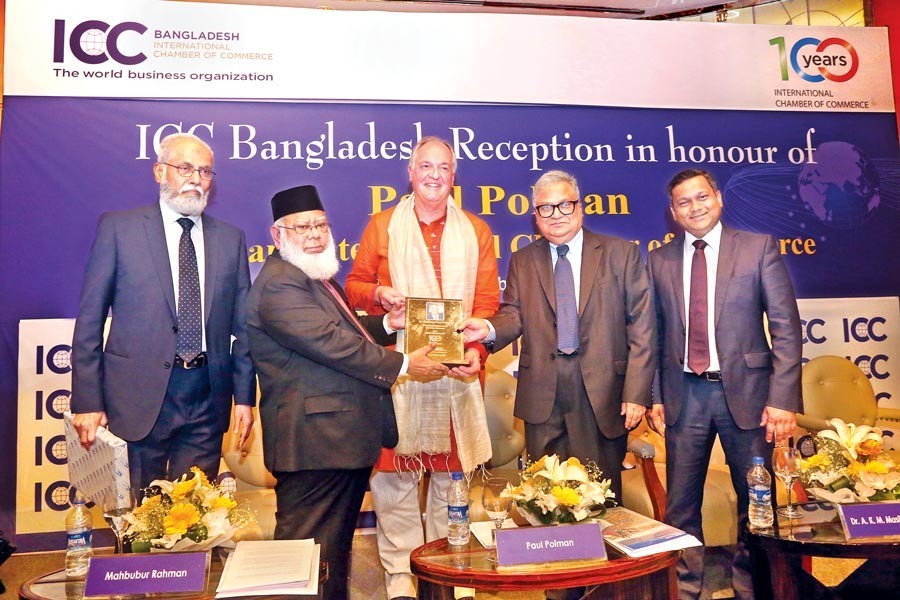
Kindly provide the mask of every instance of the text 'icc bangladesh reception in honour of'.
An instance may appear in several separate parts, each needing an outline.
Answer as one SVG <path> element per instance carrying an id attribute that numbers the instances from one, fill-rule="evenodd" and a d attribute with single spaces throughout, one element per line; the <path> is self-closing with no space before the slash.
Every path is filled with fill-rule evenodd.
<path id="1" fill-rule="evenodd" d="M 429 355 L 430 359 L 448 366 L 465 365 L 463 335 L 455 330 L 462 318 L 462 301 L 452 299 L 416 298 L 410 297 L 406 299 L 406 352 L 410 353 L 430 343 L 435 344 L 435 348 Z"/>

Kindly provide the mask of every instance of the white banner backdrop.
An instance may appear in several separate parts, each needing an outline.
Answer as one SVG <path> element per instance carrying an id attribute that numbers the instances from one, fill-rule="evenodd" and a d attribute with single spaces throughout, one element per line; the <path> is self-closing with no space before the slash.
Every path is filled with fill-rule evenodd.
<path id="1" fill-rule="evenodd" d="M 278 7 L 202 4 L 140 0 L 117 2 L 54 0 L 7 0 L 5 91 L 6 95 L 177 98 L 201 98 L 566 104 L 592 106 L 813 111 L 894 112 L 886 29 L 743 25 L 704 23 L 616 20 L 576 17 L 497 14 L 425 14 L 311 10 Z M 685 73 L 703 74 L 704 85 Z M 439 52 L 431 49 L 436 37 L 442 40 Z"/>
<path id="2" fill-rule="evenodd" d="M 866 298 L 804 299 L 798 301 L 803 326 L 803 361 L 822 355 L 836 355 L 845 357 L 855 363 L 868 377 L 874 389 L 879 406 L 894 408 L 900 408 L 900 374 L 894 374 L 900 355 L 900 308 L 897 297 Z M 886 446 L 891 449 L 900 449 L 900 430 L 896 423 L 880 422 L 879 426 L 885 430 Z"/>

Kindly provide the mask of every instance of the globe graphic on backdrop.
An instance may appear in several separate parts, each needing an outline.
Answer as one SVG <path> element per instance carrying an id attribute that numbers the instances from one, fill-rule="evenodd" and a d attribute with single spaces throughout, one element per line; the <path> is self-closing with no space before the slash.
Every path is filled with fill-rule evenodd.
<path id="1" fill-rule="evenodd" d="M 56 487 L 51 494 L 52 502 L 58 506 L 67 506 L 69 503 L 69 489 L 66 487 Z"/>
<path id="2" fill-rule="evenodd" d="M 65 440 L 61 440 L 54 443 L 51 449 L 51 453 L 54 458 L 60 460 L 67 458 L 67 449 L 66 445 Z"/>
<path id="3" fill-rule="evenodd" d="M 86 54 L 94 56 L 103 54 L 105 52 L 106 34 L 98 29 L 90 29 L 83 34 L 80 40 L 80 47 Z"/>
<path id="4" fill-rule="evenodd" d="M 799 196 L 820 221 L 828 225 L 843 229 L 855 228 L 867 221 L 881 202 L 879 175 L 873 163 L 854 145 L 839 141 L 821 143 L 814 153 L 816 164 L 806 164 L 798 175 Z"/>
<path id="5" fill-rule="evenodd" d="M 67 394 L 62 396 L 62 394 L 53 398 L 52 402 L 52 406 L 54 410 L 60 415 L 69 410 L 70 406 L 70 400 L 71 396 Z"/>
<path id="6" fill-rule="evenodd" d="M 60 369 L 65 369 L 70 366 L 71 356 L 71 352 L 61 351 L 56 353 L 53 357 L 53 362 L 54 366 Z"/>

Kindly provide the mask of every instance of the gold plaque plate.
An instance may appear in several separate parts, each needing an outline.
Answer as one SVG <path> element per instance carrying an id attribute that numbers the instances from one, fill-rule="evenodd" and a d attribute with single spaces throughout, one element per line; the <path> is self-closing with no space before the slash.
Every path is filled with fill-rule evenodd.
<path id="1" fill-rule="evenodd" d="M 468 364 L 464 357 L 464 348 L 463 335 L 455 330 L 462 319 L 463 310 L 461 300 L 407 297 L 406 302 L 406 321 L 405 326 L 406 352 L 410 353 L 432 343 L 437 345 L 429 355 L 431 359 L 451 367 Z"/>

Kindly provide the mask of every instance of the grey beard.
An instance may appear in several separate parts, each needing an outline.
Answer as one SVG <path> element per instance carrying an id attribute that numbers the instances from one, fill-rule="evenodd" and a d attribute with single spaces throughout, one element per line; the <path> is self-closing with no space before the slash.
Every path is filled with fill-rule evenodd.
<path id="1" fill-rule="evenodd" d="M 310 278 L 316 280 L 329 280 L 338 273 L 340 265 L 336 255 L 335 247 L 333 238 L 329 234 L 329 240 L 324 251 L 318 254 L 310 254 L 305 252 L 301 246 L 283 236 L 280 252 L 283 259 L 304 272 Z"/>
<path id="2" fill-rule="evenodd" d="M 199 199 L 194 200 L 189 197 L 181 195 L 181 190 L 175 190 L 164 181 L 160 183 L 160 198 L 173 210 L 181 215 L 190 216 L 198 216 L 202 214 L 207 204 L 208 198 L 208 190 L 200 193 Z M 190 185 L 187 183 L 182 189 L 183 190 Z"/>

